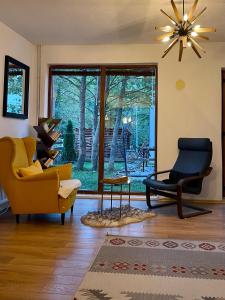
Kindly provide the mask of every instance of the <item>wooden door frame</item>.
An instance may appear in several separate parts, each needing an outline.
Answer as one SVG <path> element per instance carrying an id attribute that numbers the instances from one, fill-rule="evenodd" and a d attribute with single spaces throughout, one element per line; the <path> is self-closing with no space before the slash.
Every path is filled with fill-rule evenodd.
<path id="1" fill-rule="evenodd" d="M 100 84 L 100 117 L 99 115 L 100 120 L 99 145 L 99 154 L 98 172 L 98 193 L 102 193 L 103 187 L 102 181 L 104 177 L 104 144 L 105 124 L 105 99 L 106 79 L 106 69 L 104 66 L 102 69 L 101 67 Z M 101 167 L 99 167 L 99 166 L 103 166 Z"/>
<path id="2" fill-rule="evenodd" d="M 221 91 L 222 95 L 221 116 L 221 139 L 222 157 L 222 194 L 224 198 L 225 196 L 225 187 L 224 183 L 225 179 L 225 170 L 224 166 L 225 162 L 225 148 L 223 142 L 223 138 L 225 130 L 225 68 L 222 68 L 221 71 Z"/>
<path id="3" fill-rule="evenodd" d="M 78 193 L 99 194 L 102 192 L 102 184 L 101 182 L 104 176 L 104 144 L 105 122 L 104 114 L 105 112 L 105 95 L 106 75 L 115 75 L 119 73 L 119 75 L 144 75 L 149 76 L 149 68 L 155 67 L 155 79 L 156 77 L 155 86 L 155 162 L 155 172 L 157 172 L 157 146 L 158 138 L 157 140 L 158 126 L 158 64 L 121 64 L 91 65 L 57 64 L 49 65 L 48 88 L 48 117 L 52 117 L 52 100 L 53 88 L 52 79 L 54 75 L 57 75 L 57 71 L 54 71 L 54 69 L 64 69 L 66 74 L 70 75 L 77 74 L 75 70 L 71 72 L 67 71 L 69 69 L 79 70 L 80 69 L 89 69 L 89 71 L 77 71 L 81 75 L 100 75 L 100 116 L 99 149 L 99 166 L 103 166 L 98 169 L 98 187 L 97 191 L 81 190 Z M 131 192 L 131 194 L 136 195 L 144 195 L 146 192 Z M 63 71 L 58 71 L 59 75 L 63 75 Z M 137 71 L 141 69 L 142 70 L 140 73 Z M 98 72 L 95 70 L 97 69 L 101 70 Z M 125 69 L 128 70 L 130 71 L 125 71 Z"/>

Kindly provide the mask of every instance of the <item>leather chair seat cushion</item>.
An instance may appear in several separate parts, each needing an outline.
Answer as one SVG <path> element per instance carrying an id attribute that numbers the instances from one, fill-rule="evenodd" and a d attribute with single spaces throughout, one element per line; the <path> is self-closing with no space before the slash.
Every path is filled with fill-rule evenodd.
<path id="1" fill-rule="evenodd" d="M 176 192 L 177 190 L 177 183 L 169 179 L 167 179 L 160 181 L 147 178 L 142 182 L 151 189 L 166 191 Z M 201 191 L 202 184 L 202 180 L 195 180 L 197 181 L 193 182 L 187 184 L 183 186 L 183 192 L 186 193 L 195 194 L 199 194 Z"/>
<path id="2" fill-rule="evenodd" d="M 167 182 L 167 180 L 163 181 L 154 180 L 146 178 L 143 182 L 145 185 L 153 189 L 159 190 L 176 191 L 177 189 L 177 184 L 175 183 L 169 183 L 169 179 Z"/>
<path id="3" fill-rule="evenodd" d="M 174 183 L 177 183 L 179 180 L 184 179 L 189 177 L 198 176 L 199 174 L 198 172 L 192 173 L 186 173 L 180 172 L 173 170 L 172 169 L 169 176 L 169 180 Z"/>

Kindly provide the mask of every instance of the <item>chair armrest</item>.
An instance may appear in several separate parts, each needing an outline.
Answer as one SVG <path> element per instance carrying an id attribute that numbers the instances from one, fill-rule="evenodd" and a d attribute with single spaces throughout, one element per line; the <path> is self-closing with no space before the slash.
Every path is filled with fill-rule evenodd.
<path id="1" fill-rule="evenodd" d="M 48 169 L 44 170 L 44 174 L 45 172 L 46 174 L 52 171 L 52 170 L 57 171 L 59 176 L 59 180 L 64 180 L 71 179 L 72 177 L 72 164 L 70 163 L 61 165 L 57 166 L 54 166 Z"/>
<path id="2" fill-rule="evenodd" d="M 182 188 L 183 185 L 189 182 L 196 180 L 203 179 L 203 178 L 208 176 L 211 172 L 212 171 L 212 167 L 209 167 L 202 175 L 192 176 L 179 180 L 177 184 L 179 188 Z"/>
<path id="3" fill-rule="evenodd" d="M 167 170 L 156 172 L 152 174 L 151 174 L 147 177 L 150 178 L 156 175 L 167 173 L 168 173 L 173 169 L 168 169 L 170 170 Z"/>

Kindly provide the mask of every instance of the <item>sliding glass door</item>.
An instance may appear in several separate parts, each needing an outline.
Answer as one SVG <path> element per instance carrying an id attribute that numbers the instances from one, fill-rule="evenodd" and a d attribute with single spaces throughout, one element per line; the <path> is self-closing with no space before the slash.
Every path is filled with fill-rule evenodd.
<path id="1" fill-rule="evenodd" d="M 107 73 L 112 74 L 107 76 L 107 83 L 105 97 L 105 138 L 104 161 L 104 174 L 108 177 L 114 177 L 127 175 L 132 178 L 131 191 L 136 192 L 143 192 L 144 187 L 142 182 L 145 177 L 155 171 L 155 83 L 155 71 L 145 73 L 139 70 L 133 71 L 128 70 L 123 72 L 115 70 Z"/>
<path id="2" fill-rule="evenodd" d="M 98 156 L 99 134 L 99 75 L 96 70 L 80 69 L 54 69 L 52 72 L 52 90 L 51 113 L 52 117 L 62 119 L 59 128 L 62 134 L 62 137 L 55 146 L 57 148 L 62 151 L 58 158 L 57 163 L 73 162 L 73 177 L 80 179 L 82 183 L 82 189 L 93 191 L 98 191 Z"/>
<path id="3" fill-rule="evenodd" d="M 56 145 L 61 154 L 58 158 L 57 163 L 73 162 L 73 176 L 80 179 L 82 183 L 82 189 L 86 191 L 97 192 L 101 191 L 101 181 L 103 177 L 130 176 L 132 180 L 131 191 L 135 193 L 144 192 L 143 179 L 156 168 L 156 87 L 157 81 L 156 66 L 112 67 L 108 66 L 82 68 L 74 66 L 50 66 L 49 116 L 62 119 L 60 126 L 62 137 Z"/>

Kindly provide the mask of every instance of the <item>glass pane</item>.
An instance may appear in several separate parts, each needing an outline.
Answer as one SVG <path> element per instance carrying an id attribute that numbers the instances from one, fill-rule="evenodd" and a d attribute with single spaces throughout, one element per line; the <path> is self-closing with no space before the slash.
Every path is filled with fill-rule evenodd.
<path id="1" fill-rule="evenodd" d="M 55 148 L 61 150 L 56 162 L 57 164 L 71 162 L 73 163 L 73 178 L 81 179 L 82 185 L 81 190 L 90 190 L 97 191 L 98 187 L 98 158 L 99 136 L 99 76 L 53 75 L 53 117 L 62 119 L 58 129 L 63 133 L 61 137 L 55 145 Z"/>
<path id="2" fill-rule="evenodd" d="M 23 114 L 24 112 L 24 88 L 25 84 L 24 80 L 25 76 L 25 72 L 23 69 L 10 64 L 9 63 L 8 82 L 8 99 L 7 112 L 10 113 Z"/>
<path id="3" fill-rule="evenodd" d="M 106 93 L 105 120 L 105 133 L 104 156 L 105 161 L 104 166 L 104 177 L 114 177 L 128 175 L 132 180 L 131 189 L 132 192 L 144 192 L 145 187 L 142 182 L 144 178 L 155 170 L 155 91 L 156 77 L 152 75 L 150 76 L 115 76 L 111 75 L 107 76 Z"/>

